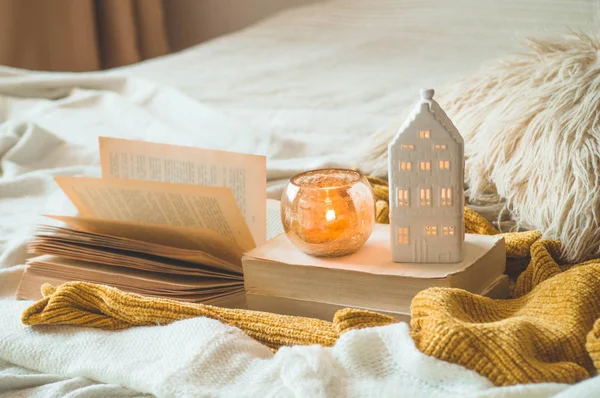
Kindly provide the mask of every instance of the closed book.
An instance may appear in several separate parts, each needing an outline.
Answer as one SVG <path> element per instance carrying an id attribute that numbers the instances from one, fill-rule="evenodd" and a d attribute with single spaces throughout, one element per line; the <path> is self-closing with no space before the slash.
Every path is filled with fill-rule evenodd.
<path id="1" fill-rule="evenodd" d="M 285 234 L 281 234 L 245 254 L 242 260 L 245 290 L 249 294 L 278 297 L 333 304 L 346 307 L 368 308 L 391 312 L 408 313 L 412 298 L 420 291 L 430 287 L 454 287 L 477 293 L 482 291 L 504 273 L 506 261 L 506 251 L 503 237 L 465 234 L 464 259 L 458 263 L 394 263 L 391 258 L 389 225 L 376 224 L 371 236 L 364 246 L 354 254 L 337 258 L 316 258 L 301 252 L 288 240 Z"/>
<path id="2" fill-rule="evenodd" d="M 299 316 L 315 318 L 331 321 L 337 311 L 346 308 L 354 308 L 372 311 L 384 314 L 392 317 L 400 321 L 410 322 L 410 312 L 398 312 L 358 306 L 346 306 L 333 303 L 321 302 L 257 294 L 247 293 L 246 296 L 248 308 L 254 310 L 275 313 L 285 315 Z M 508 275 L 501 275 L 482 291 L 477 293 L 487 297 L 498 299 L 504 299 L 509 297 Z"/>

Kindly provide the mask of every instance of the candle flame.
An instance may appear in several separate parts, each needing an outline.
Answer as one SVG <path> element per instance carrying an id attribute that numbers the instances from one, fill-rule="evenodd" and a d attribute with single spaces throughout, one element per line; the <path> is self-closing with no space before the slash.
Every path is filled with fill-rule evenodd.
<path id="1" fill-rule="evenodd" d="M 336 218 L 336 214 L 334 210 L 332 209 L 328 210 L 327 209 L 326 215 L 326 219 L 327 221 L 331 221 Z"/>

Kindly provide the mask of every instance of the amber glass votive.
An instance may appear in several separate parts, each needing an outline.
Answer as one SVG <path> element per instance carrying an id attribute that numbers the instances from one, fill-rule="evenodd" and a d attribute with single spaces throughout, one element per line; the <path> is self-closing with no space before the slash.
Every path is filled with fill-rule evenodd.
<path id="1" fill-rule="evenodd" d="M 320 169 L 298 174 L 291 179 L 284 190 L 281 201 L 281 217 L 285 232 L 293 244 L 302 251 L 313 256 L 334 257 L 346 255 L 357 251 L 367 240 L 371 234 L 375 220 L 374 197 L 372 189 L 366 178 L 357 171 L 343 169 Z"/>

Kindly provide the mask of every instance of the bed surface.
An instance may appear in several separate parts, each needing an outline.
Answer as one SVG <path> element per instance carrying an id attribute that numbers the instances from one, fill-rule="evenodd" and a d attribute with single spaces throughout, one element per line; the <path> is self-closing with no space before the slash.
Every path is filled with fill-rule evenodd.
<path id="1" fill-rule="evenodd" d="M 126 73 L 164 83 L 176 87 L 192 97 L 250 125 L 260 132 L 274 134 L 277 138 L 269 149 L 269 159 L 309 156 L 329 156 L 334 152 L 354 147 L 414 103 L 423 87 L 441 88 L 453 79 L 467 75 L 497 57 L 515 49 L 520 40 L 531 35 L 553 34 L 597 25 L 600 8 L 595 0 L 460 0 L 352 1 L 345 0 L 321 3 L 286 12 L 248 29 L 180 52 L 123 69 Z"/>
<path id="2" fill-rule="evenodd" d="M 19 326 L 18 317 L 25 304 L 11 300 L 27 255 L 24 247 L 42 213 L 69 214 L 72 210 L 51 179 L 56 175 L 98 175 L 97 135 L 103 135 L 267 154 L 270 197 L 277 197 L 286 179 L 299 171 L 331 165 L 355 166 L 369 135 L 383 127 L 416 101 L 420 87 L 441 88 L 450 81 L 477 70 L 481 65 L 516 48 L 519 39 L 534 34 L 548 34 L 597 25 L 600 20 L 599 0 L 441 0 L 369 1 L 347 0 L 321 3 L 286 12 L 250 28 L 171 55 L 111 71 L 86 74 L 35 73 L 0 67 L 0 294 L 0 314 L 14 321 L 7 327 L 0 326 L 0 396 L 18 391 L 24 395 L 53 396 L 139 396 L 135 392 L 116 386 L 98 385 L 81 378 L 65 378 L 85 375 L 105 382 L 133 386 L 144 385 L 140 374 L 109 374 L 89 363 L 87 368 L 69 367 L 71 357 L 58 355 L 65 350 L 58 329 L 54 340 L 41 341 L 33 330 Z M 312 358 L 318 362 L 331 360 L 330 351 L 304 347 L 288 351 L 271 361 L 273 369 L 285 368 L 285 359 Z M 34 363 L 12 350 L 10 344 L 22 335 L 43 361 Z M 495 395 L 490 386 L 470 373 L 452 373 L 457 380 L 473 383 L 470 392 Z M 87 331 L 89 339 L 69 347 L 74 352 L 88 341 L 107 342 L 112 338 L 95 331 Z M 394 339 L 407 339 L 408 334 L 402 329 L 387 330 L 383 344 Z M 286 383 L 288 393 L 307 376 L 291 372 Z M 498 390 L 498 396 L 527 396 L 533 389 Z M 245 359 L 272 358 L 249 344 Z M 406 340 L 401 352 L 414 359 L 420 354 Z M 190 330 L 210 329 L 202 319 L 191 320 Z M 133 366 L 150 357 L 128 358 L 123 355 L 118 359 Z M 427 382 L 432 373 L 415 366 L 415 375 Z M 156 336 L 162 344 L 178 343 L 171 335 Z M 353 341 L 337 350 L 341 357 L 358 342 Z M 546 393 L 563 391 L 567 386 L 546 386 Z M 62 360 L 63 368 L 52 368 L 52 358 Z M 38 375 L 14 363 L 46 372 Z M 199 340 L 210 342 L 210 335 L 197 336 Z M 198 356 L 207 347 L 197 344 Z M 50 375 L 63 371 L 63 377 Z"/>

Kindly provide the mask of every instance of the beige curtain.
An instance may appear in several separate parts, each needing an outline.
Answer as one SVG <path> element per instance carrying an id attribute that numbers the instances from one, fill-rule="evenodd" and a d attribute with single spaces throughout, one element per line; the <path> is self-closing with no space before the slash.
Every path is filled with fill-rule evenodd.
<path id="1" fill-rule="evenodd" d="M 28 69 L 54 71 L 88 71 L 110 68 L 138 62 L 145 59 L 169 53 L 162 0 L 0 0 L 0 64 Z"/>

